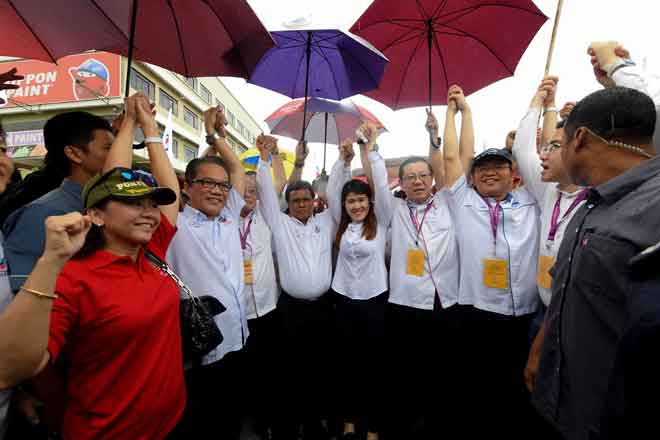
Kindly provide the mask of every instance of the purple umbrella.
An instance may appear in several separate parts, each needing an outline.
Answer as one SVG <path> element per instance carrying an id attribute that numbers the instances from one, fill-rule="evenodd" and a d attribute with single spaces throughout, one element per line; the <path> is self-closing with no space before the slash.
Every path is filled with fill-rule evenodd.
<path id="1" fill-rule="evenodd" d="M 388 62 L 387 58 L 367 42 L 359 37 L 337 30 L 304 30 L 302 31 L 282 31 L 270 33 L 277 45 L 266 52 L 251 75 L 249 82 L 283 94 L 292 98 L 315 97 L 338 100 L 377 88 L 384 72 L 385 67 Z M 305 127 L 303 123 L 301 139 L 305 139 Z M 306 114 L 307 99 L 305 99 L 305 108 L 303 113 Z"/>

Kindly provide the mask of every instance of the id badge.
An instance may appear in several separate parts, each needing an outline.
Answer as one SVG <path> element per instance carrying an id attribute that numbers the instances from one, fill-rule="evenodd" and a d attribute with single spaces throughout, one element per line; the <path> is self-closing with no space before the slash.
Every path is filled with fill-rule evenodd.
<path id="1" fill-rule="evenodd" d="M 485 288 L 508 289 L 509 285 L 508 274 L 508 265 L 507 260 L 501 259 L 484 259 L 483 264 L 483 283 Z"/>
<path id="2" fill-rule="evenodd" d="M 252 260 L 250 259 L 245 259 L 244 262 L 244 284 L 247 285 L 252 285 L 254 281 L 253 271 Z"/>
<path id="3" fill-rule="evenodd" d="M 423 251 L 419 249 L 409 249 L 407 255 L 406 272 L 408 275 L 421 277 L 424 273 L 425 255 Z"/>
<path id="4" fill-rule="evenodd" d="M 549 289 L 551 288 L 552 281 L 552 277 L 549 271 L 553 267 L 555 263 L 555 259 L 549 256 L 539 256 L 537 282 L 538 285 L 544 288 Z"/>

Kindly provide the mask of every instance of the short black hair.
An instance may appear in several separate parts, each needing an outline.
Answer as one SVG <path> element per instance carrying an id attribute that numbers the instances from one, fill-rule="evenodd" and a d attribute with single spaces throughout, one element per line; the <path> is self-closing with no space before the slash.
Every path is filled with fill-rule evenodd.
<path id="1" fill-rule="evenodd" d="M 79 111 L 72 111 L 59 114 L 49 119 L 44 126 L 43 130 L 45 147 L 47 151 L 44 161 L 45 164 L 58 170 L 62 176 L 69 176 L 71 172 L 71 164 L 64 152 L 64 147 L 71 145 L 86 150 L 88 145 L 94 139 L 94 131 L 98 129 L 113 132 L 110 123 L 105 119 L 87 112 Z"/>
<path id="2" fill-rule="evenodd" d="M 422 157 L 414 156 L 408 158 L 401 163 L 399 167 L 399 178 L 401 182 L 403 179 L 403 171 L 406 166 L 410 164 L 417 163 L 425 163 L 429 169 L 429 171 L 432 175 L 433 171 L 433 170 L 431 165 L 429 161 Z"/>
<path id="3" fill-rule="evenodd" d="M 299 180 L 288 185 L 285 192 L 285 199 L 288 203 L 290 200 L 290 193 L 294 191 L 304 190 L 308 190 L 310 192 L 312 199 L 315 198 L 315 192 L 312 186 L 309 182 L 303 180 Z"/>
<path id="4" fill-rule="evenodd" d="M 571 139 L 578 127 L 586 127 L 606 140 L 617 139 L 652 139 L 656 122 L 656 111 L 654 103 L 648 95 L 633 89 L 622 87 L 613 87 L 594 92 L 578 102 L 567 118 L 565 128 L 566 137 Z"/>
<path id="5" fill-rule="evenodd" d="M 193 180 L 195 180 L 197 176 L 200 167 L 205 164 L 213 164 L 221 167 L 225 170 L 230 180 L 230 174 L 225 162 L 221 158 L 217 156 L 204 156 L 206 157 L 196 158 L 189 162 L 186 167 L 185 174 L 185 179 L 188 184 L 192 184 Z"/>
<path id="6" fill-rule="evenodd" d="M 563 120 L 559 120 L 556 125 L 556 129 L 561 129 L 565 128 L 566 122 L 568 120 L 564 119 L 561 119 Z"/>

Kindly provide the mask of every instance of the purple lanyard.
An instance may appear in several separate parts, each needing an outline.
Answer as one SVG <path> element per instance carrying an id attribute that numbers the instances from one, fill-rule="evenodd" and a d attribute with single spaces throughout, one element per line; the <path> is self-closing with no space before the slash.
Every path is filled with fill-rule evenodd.
<path id="1" fill-rule="evenodd" d="M 554 242 L 558 229 L 559 225 L 566 219 L 575 208 L 586 198 L 588 191 L 587 189 L 583 189 L 576 197 L 575 199 L 566 211 L 559 221 L 561 198 L 562 200 L 562 193 L 560 192 L 556 202 L 554 206 L 549 230 L 547 240 L 549 242 Z"/>
<path id="2" fill-rule="evenodd" d="M 418 223 L 417 218 L 417 211 L 415 207 L 409 205 L 409 212 L 411 220 L 415 228 L 416 234 L 416 245 L 418 246 L 419 235 L 420 235 L 425 218 L 429 210 L 433 205 L 433 201 L 430 201 L 426 206 L 422 217 L 421 222 Z M 413 214 L 414 211 L 414 216 Z"/>
<path id="3" fill-rule="evenodd" d="M 493 241 L 494 249 L 496 248 L 497 232 L 499 220 L 499 214 L 502 209 L 500 202 L 497 202 L 495 206 L 492 206 L 488 200 L 488 199 L 482 196 L 482 198 L 488 207 L 491 227 L 492 232 L 493 236 Z"/>
<path id="4" fill-rule="evenodd" d="M 251 227 L 252 222 L 254 217 L 255 216 L 251 215 L 250 219 L 245 229 L 242 231 L 239 229 L 240 240 L 242 249 L 245 250 L 247 245 L 247 239 L 250 233 Z"/>

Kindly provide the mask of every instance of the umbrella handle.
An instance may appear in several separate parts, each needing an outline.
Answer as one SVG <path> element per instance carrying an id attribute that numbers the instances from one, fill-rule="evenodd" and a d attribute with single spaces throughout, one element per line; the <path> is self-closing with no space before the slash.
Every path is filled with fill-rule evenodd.
<path id="1" fill-rule="evenodd" d="M 125 86 L 125 97 L 129 97 L 132 62 L 133 59 L 134 43 L 136 27 L 137 11 L 139 0 L 134 0 L 133 4 L 131 20 L 130 29 L 129 42 L 127 62 L 127 74 Z"/>
<path id="2" fill-rule="evenodd" d="M 558 0 L 558 3 L 553 28 L 551 39 L 548 52 L 546 63 L 544 76 L 547 76 L 549 73 L 553 54 L 554 50 L 557 33 L 563 5 L 563 0 Z"/>

